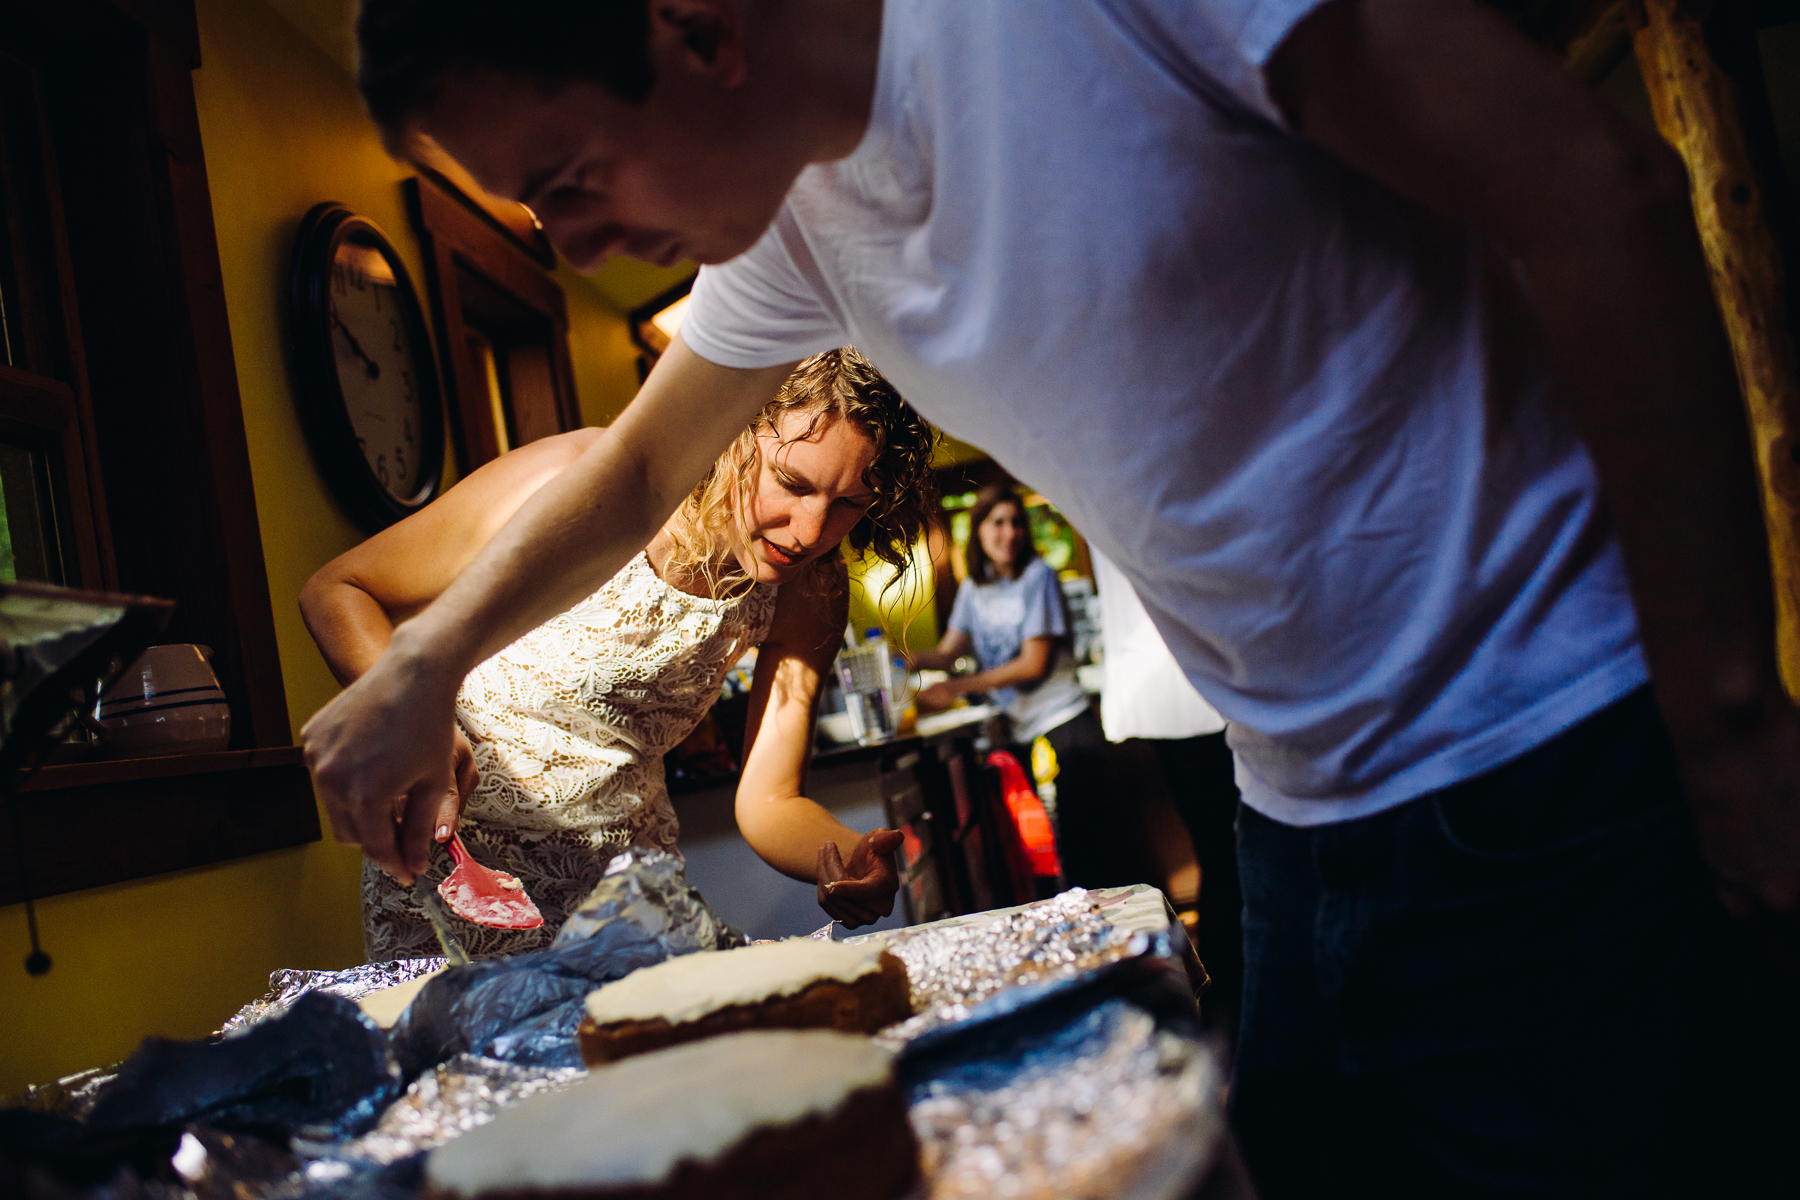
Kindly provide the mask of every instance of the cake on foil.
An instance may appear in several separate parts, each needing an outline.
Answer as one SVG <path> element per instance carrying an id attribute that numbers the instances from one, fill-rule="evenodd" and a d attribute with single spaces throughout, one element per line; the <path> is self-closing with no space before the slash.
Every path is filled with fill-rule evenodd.
<path id="1" fill-rule="evenodd" d="M 911 996 L 904 962 L 878 945 L 797 940 L 681 956 L 636 971 L 589 994 L 578 1036 L 586 1063 L 594 1065 L 701 1038 L 749 1029 L 828 1029 L 868 1034 L 912 1015 Z"/>
<path id="2" fill-rule="evenodd" d="M 889 1052 L 865 1037 L 824 1030 L 741 1032 L 648 1053 L 596 1069 L 588 1078 L 562 1091 L 532 1095 L 433 1152 L 425 1165 L 424 1194 L 434 1200 L 603 1200 L 612 1196 L 658 1200 L 750 1200 L 772 1196 L 795 1200 L 839 1200 L 848 1193 L 871 1200 L 893 1200 L 907 1193 L 918 1177 L 918 1150 Z"/>

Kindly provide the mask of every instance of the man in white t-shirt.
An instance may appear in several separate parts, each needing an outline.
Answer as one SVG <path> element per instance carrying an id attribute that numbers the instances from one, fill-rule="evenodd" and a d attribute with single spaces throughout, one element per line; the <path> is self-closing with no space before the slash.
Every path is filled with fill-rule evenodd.
<path id="1" fill-rule="evenodd" d="M 526 12 L 480 0 L 364 0 L 361 88 L 392 146 L 429 133 L 494 191 L 526 201 L 577 266 L 613 252 L 705 262 L 683 332 L 605 439 L 535 498 L 442 598 L 399 630 L 386 657 L 307 726 L 308 757 L 335 831 L 405 879 L 421 865 L 448 775 L 451 698 L 466 669 L 585 594 L 637 550 L 800 357 L 854 341 L 926 416 L 1035 482 L 1127 574 L 1192 683 L 1230 720 L 1242 791 L 1248 979 L 1234 1098 L 1236 1126 L 1266 1195 L 1315 1194 L 1344 1171 L 1406 1190 L 1669 1190 L 1708 1164 L 1749 1172 L 1790 1108 L 1748 1100 L 1792 1048 L 1789 1032 L 1714 895 L 1792 943 L 1800 883 L 1800 724 L 1775 672 L 1768 570 L 1743 421 L 1677 162 L 1469 0 L 620 0 L 542 0 Z M 1706 987 L 1670 988 L 1671 963 Z"/>

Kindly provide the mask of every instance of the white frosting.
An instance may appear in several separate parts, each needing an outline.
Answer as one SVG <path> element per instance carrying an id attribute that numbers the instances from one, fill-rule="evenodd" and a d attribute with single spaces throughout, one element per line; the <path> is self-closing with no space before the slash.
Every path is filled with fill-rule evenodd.
<path id="1" fill-rule="evenodd" d="M 867 1037 L 814 1030 L 810 1031 L 755 1031 L 726 1035 L 640 1055 L 595 1070 L 589 1078 L 561 1092 L 537 1094 L 500 1110 L 493 1122 L 470 1131 L 432 1152 L 425 1171 L 430 1186 L 471 1197 L 491 1190 L 560 1189 L 654 1185 L 665 1181 L 682 1161 L 709 1162 L 722 1157 L 756 1129 L 795 1122 L 834 1110 L 852 1092 L 882 1084 L 891 1078 L 891 1054 Z"/>
<path id="2" fill-rule="evenodd" d="M 773 997 L 791 995 L 823 979 L 848 983 L 879 970 L 883 946 L 871 944 L 853 945 L 808 939 L 795 939 L 772 944 L 681 956 L 636 971 L 589 994 L 586 1001 L 587 1013 L 596 1023 L 663 1018 L 673 1024 L 695 1020 L 723 1007 L 757 1003 Z"/>
<path id="3" fill-rule="evenodd" d="M 431 978 L 440 973 L 441 969 L 399 984 L 367 994 L 357 1001 L 363 1012 L 383 1028 L 392 1028 L 417 994 Z"/>

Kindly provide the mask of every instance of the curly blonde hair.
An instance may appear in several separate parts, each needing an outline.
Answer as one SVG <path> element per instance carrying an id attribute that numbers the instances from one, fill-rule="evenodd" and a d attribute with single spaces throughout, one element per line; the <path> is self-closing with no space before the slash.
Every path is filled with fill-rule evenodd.
<path id="1" fill-rule="evenodd" d="M 667 527 L 673 543 L 669 567 L 704 579 L 716 597 L 750 586 L 732 551 L 735 535 L 745 532 L 744 516 L 756 486 L 761 460 L 759 435 L 777 432 L 780 419 L 791 413 L 810 418 L 782 444 L 811 439 L 824 421 L 845 420 L 868 435 L 877 451 L 863 478 L 875 499 L 845 540 L 857 555 L 871 553 L 896 569 L 896 580 L 935 509 L 937 494 L 931 463 L 938 435 L 899 395 L 892 385 L 853 347 L 844 347 L 807 358 L 787 379 L 776 396 L 715 463 L 680 506 Z M 819 565 L 841 575 L 835 554 L 821 557 Z"/>

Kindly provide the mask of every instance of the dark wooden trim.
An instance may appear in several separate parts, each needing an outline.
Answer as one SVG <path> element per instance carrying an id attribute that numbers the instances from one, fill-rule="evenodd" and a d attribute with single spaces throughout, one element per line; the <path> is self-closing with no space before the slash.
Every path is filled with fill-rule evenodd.
<path id="1" fill-rule="evenodd" d="M 188 71 L 199 69 L 202 64 L 197 14 L 193 0 L 104 0 L 122 15 L 154 37 L 175 49 Z"/>
<path id="2" fill-rule="evenodd" d="M 524 205 L 498 200 L 486 194 L 474 195 L 458 186 L 455 178 L 432 164 L 418 163 L 420 170 L 447 193 L 520 249 L 538 265 L 548 271 L 554 271 L 557 265 L 556 252 L 541 225 Z"/>
<path id="3" fill-rule="evenodd" d="M 45 153 L 45 182 L 54 242 L 54 259 L 60 285 L 65 340 L 77 423 L 72 439 L 65 439 L 65 470 L 68 476 L 69 500 L 79 548 L 82 586 L 112 591 L 118 587 L 90 387 L 58 170 L 55 153 Z M 39 134 L 46 149 L 55 144 L 40 76 L 39 85 Z"/>
<path id="4" fill-rule="evenodd" d="M 0 365 L 0 424 L 22 425 L 42 431 L 42 435 L 56 442 L 59 455 L 54 464 L 60 469 L 56 500 L 66 511 L 59 514 L 59 538 L 64 544 L 66 557 L 72 551 L 75 562 L 65 564 L 66 583 L 78 587 L 112 574 L 109 553 L 103 569 L 95 527 L 95 510 L 90 486 L 95 482 L 89 475 L 90 431 L 83 428 L 78 394 L 65 382 Z"/>
<path id="5" fill-rule="evenodd" d="M 466 302 L 456 277 L 459 265 L 476 274 L 521 305 L 536 312 L 550 327 L 551 370 L 556 396 L 555 421 L 563 432 L 580 427 L 581 422 L 568 343 L 568 319 L 564 292 L 539 262 L 431 178 L 413 177 L 404 184 L 410 214 L 424 249 L 433 318 L 437 329 L 445 394 L 450 408 L 459 472 L 465 475 L 499 454 L 500 440 L 489 399 L 486 371 L 470 352 Z"/>
<path id="6" fill-rule="evenodd" d="M 46 766 L 31 774 L 21 773 L 17 785 L 21 794 L 186 775 L 194 775 L 291 765 L 303 763 L 303 747 L 287 746 L 195 754 L 174 755 Z"/>
<path id="7" fill-rule="evenodd" d="M 647 380 L 650 370 L 666 350 L 670 339 L 652 324 L 654 317 L 690 293 L 697 278 L 697 273 L 677 283 L 627 313 L 627 329 L 629 337 L 638 350 L 637 367 L 640 383 Z"/>
<path id="8" fill-rule="evenodd" d="M 13 801 L 24 852 L 15 859 L 11 823 L 0 823 L 0 862 L 26 864 L 34 897 L 56 895 L 187 869 L 318 841 L 322 835 L 309 777 L 296 747 L 43 768 Z M 22 900 L 14 871 L 0 871 L 0 906 Z"/>
<path id="9" fill-rule="evenodd" d="M 10 382 L 40 397 L 57 392 L 56 448 L 53 459 L 63 583 L 79 588 L 115 590 L 116 584 L 79 315 L 74 285 L 43 63 L 32 61 L 31 47 L 10 47 L 24 52 L 7 54 L 8 65 L 23 76 L 26 95 L 9 95 L 6 103 L 20 102 L 0 140 L 5 143 L 7 163 L 0 165 L 13 262 L 20 291 L 22 351 L 5 377 Z M 50 423 L 40 420 L 37 427 L 49 430 Z M 28 140 L 12 142 L 15 133 Z"/>
<path id="10" fill-rule="evenodd" d="M 118 589 L 176 600 L 169 637 L 213 646 L 215 667 L 233 708 L 233 747 L 278 746 L 292 742 L 279 658 L 192 82 L 192 0 L 144 0 L 119 6 L 99 0 L 73 0 L 69 5 L 36 8 L 34 53 L 43 63 L 100 465 L 103 473 Z"/>
<path id="11" fill-rule="evenodd" d="M 149 47 L 156 131 L 166 152 L 156 159 L 172 219 L 178 281 L 187 304 L 199 405 L 211 468 L 210 497 L 222 553 L 219 563 L 228 598 L 224 611 L 241 666 L 244 686 L 235 694 L 248 700 L 248 711 L 234 705 L 234 717 L 247 716 L 253 746 L 283 746 L 292 741 L 274 625 L 221 268 L 191 75 L 198 58 L 197 36 L 192 48 L 153 36 Z M 192 0 L 179 5 L 192 17 Z"/>

